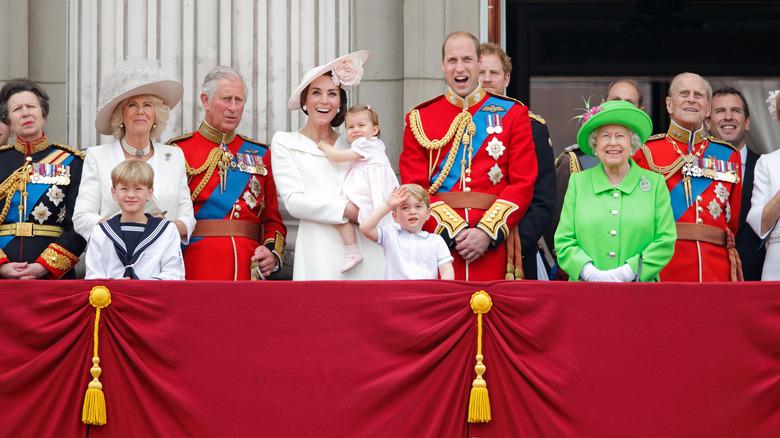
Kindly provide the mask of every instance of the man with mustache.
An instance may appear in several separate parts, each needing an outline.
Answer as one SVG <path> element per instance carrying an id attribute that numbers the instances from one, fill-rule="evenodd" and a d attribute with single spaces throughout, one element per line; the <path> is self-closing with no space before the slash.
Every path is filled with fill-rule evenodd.
<path id="1" fill-rule="evenodd" d="M 731 144 L 705 135 L 703 123 L 710 110 L 712 89 L 708 82 L 698 75 L 691 73 L 682 73 L 673 78 L 665 104 L 672 120 L 668 132 L 651 137 L 634 157 L 638 165 L 664 175 L 669 189 L 678 236 L 673 257 L 660 274 L 660 281 L 735 281 L 743 279 L 739 258 L 733 243 L 738 228 L 742 191 L 740 154 Z"/>
<path id="2" fill-rule="evenodd" d="M 531 202 L 537 171 L 537 165 L 528 110 L 522 103 L 509 98 L 486 93 L 479 84 L 480 44 L 472 34 L 460 31 L 448 35 L 442 47 L 442 68 L 448 88 L 446 93 L 419 105 L 408 114 L 399 166 L 403 183 L 415 183 L 425 188 L 431 196 L 431 216 L 423 230 L 440 234 L 449 245 L 454 258 L 455 278 L 463 280 L 486 280 L 522 278 L 520 242 L 516 227 Z"/>

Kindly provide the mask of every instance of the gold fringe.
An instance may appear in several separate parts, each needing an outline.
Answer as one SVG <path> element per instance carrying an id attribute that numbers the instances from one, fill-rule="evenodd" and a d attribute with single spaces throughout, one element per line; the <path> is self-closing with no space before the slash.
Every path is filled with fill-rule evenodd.
<path id="1" fill-rule="evenodd" d="M 89 301 L 92 306 L 96 308 L 96 314 L 94 326 L 94 354 L 92 360 L 93 365 L 90 370 L 93 379 L 89 384 L 85 396 L 82 413 L 82 422 L 89 425 L 96 425 L 101 426 L 106 424 L 106 407 L 105 398 L 99 378 L 102 371 L 99 365 L 98 346 L 99 321 L 101 309 L 107 307 L 111 302 L 111 296 L 109 290 L 104 286 L 96 286 L 91 291 L 89 297 Z"/>
<path id="2" fill-rule="evenodd" d="M 482 377 L 486 370 L 483 360 L 482 349 L 482 316 L 492 308 L 492 298 L 484 291 L 478 291 L 472 295 L 470 302 L 472 309 L 477 316 L 477 329 L 478 327 L 476 364 L 475 368 L 476 376 L 471 388 L 469 401 L 468 418 L 468 423 L 488 423 L 491 419 L 491 412 L 487 387 L 486 382 Z"/>

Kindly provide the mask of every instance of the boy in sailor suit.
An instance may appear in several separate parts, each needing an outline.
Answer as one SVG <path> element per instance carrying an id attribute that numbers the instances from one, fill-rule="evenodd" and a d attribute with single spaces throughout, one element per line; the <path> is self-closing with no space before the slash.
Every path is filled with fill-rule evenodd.
<path id="1" fill-rule="evenodd" d="M 123 161 L 111 171 L 112 197 L 119 205 L 122 213 L 96 225 L 90 237 L 86 260 L 86 279 L 98 278 L 162 280 L 184 280 L 185 273 L 178 230 L 173 223 L 144 213 L 146 202 L 151 199 L 153 192 L 154 171 L 150 165 L 141 160 L 132 158 Z"/>

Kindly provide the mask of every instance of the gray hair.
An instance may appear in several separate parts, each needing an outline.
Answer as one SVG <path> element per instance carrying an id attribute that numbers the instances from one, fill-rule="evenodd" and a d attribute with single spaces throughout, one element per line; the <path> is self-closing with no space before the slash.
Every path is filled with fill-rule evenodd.
<path id="1" fill-rule="evenodd" d="M 155 119 L 154 124 L 150 132 L 150 139 L 153 141 L 159 139 L 166 127 L 169 119 L 170 109 L 163 101 L 160 97 L 153 95 L 148 95 L 154 104 L 155 110 Z M 113 136 L 117 139 L 122 139 L 125 135 L 125 128 L 123 124 L 123 116 L 122 111 L 129 98 L 119 103 L 114 109 L 110 121 L 110 125 Z"/>
<path id="2" fill-rule="evenodd" d="M 632 157 L 642 146 L 642 141 L 638 135 L 633 131 L 629 129 L 630 138 L 632 149 Z M 589 134 L 588 139 L 588 143 L 595 156 L 596 152 L 596 139 L 598 128 L 596 128 Z"/>
<path id="3" fill-rule="evenodd" d="M 685 76 L 692 76 L 698 78 L 704 82 L 707 92 L 707 98 L 708 102 L 712 102 L 713 92 L 712 87 L 710 83 L 705 79 L 699 75 L 694 73 L 688 72 L 684 72 L 675 76 L 670 85 L 668 91 L 668 96 L 671 97 L 673 96 L 678 80 Z"/>
<path id="4" fill-rule="evenodd" d="M 245 87 L 246 85 L 242 76 L 236 69 L 226 66 L 218 66 L 207 73 L 207 74 L 202 85 L 202 91 L 210 100 L 217 90 L 217 82 L 221 79 L 239 79 Z"/>

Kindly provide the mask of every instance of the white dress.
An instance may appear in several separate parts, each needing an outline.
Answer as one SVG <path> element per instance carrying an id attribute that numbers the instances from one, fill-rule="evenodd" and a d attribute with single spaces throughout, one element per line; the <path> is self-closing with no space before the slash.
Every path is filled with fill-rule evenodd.
<path id="1" fill-rule="evenodd" d="M 370 139 L 362 137 L 355 140 L 351 145 L 351 149 L 364 158 L 352 161 L 343 176 L 341 188 L 341 194 L 360 208 L 358 221 L 362 222 L 367 215 L 385 202 L 393 189 L 399 186 L 397 178 L 386 155 L 386 149 L 384 144 L 377 136 Z M 378 224 L 389 226 L 395 223 L 389 213 Z"/>
<path id="2" fill-rule="evenodd" d="M 384 255 L 381 247 L 363 236 L 354 225 L 358 246 L 364 257 L 363 261 L 344 274 L 340 272 L 345 254 L 344 244 L 334 224 L 345 223 L 343 215 L 347 200 L 339 198 L 340 167 L 326 156 L 313 141 L 298 132 L 276 132 L 271 143 L 273 172 L 278 194 L 289 213 L 300 220 L 295 245 L 293 280 L 382 280 L 384 276 Z M 334 146 L 338 149 L 348 149 L 349 145 L 341 135 Z"/>
<path id="3" fill-rule="evenodd" d="M 93 230 L 101 218 L 110 218 L 121 212 L 111 195 L 112 184 L 110 175 L 113 168 L 125 159 L 119 140 L 115 142 L 87 148 L 78 196 L 75 204 L 73 218 L 74 229 L 88 241 Z M 187 228 L 187 239 L 181 239 L 186 245 L 195 225 L 194 212 L 187 180 L 184 156 L 180 148 L 154 142 L 154 154 L 147 162 L 154 169 L 154 195 L 152 200 L 147 203 L 145 211 L 153 215 L 156 211 L 167 211 L 165 218 L 170 221 L 181 220 Z"/>
<path id="4" fill-rule="evenodd" d="M 762 281 L 775 280 L 780 280 L 780 228 L 777 223 L 765 233 L 761 235 L 761 219 L 764 207 L 780 189 L 780 150 L 769 154 L 761 155 L 756 164 L 754 171 L 754 185 L 751 200 L 751 207 L 746 220 L 758 236 L 762 239 L 766 239 L 766 255 L 762 272 Z"/>

